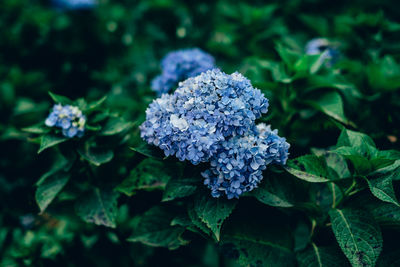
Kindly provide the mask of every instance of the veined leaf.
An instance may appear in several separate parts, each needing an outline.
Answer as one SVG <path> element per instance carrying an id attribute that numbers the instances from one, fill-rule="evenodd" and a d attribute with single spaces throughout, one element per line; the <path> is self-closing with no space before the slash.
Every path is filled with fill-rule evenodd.
<path id="1" fill-rule="evenodd" d="M 333 118 L 338 121 L 348 125 L 355 125 L 347 119 L 344 113 L 343 102 L 341 95 L 337 92 L 335 91 L 331 91 L 326 93 L 325 93 L 315 100 L 310 100 L 306 102 L 310 104 L 310 105 L 321 111 L 327 115 Z"/>
<path id="2" fill-rule="evenodd" d="M 383 243 L 381 231 L 379 226 L 371 215 L 364 211 L 359 209 L 345 209 L 341 210 L 337 209 L 332 209 L 329 213 L 331 219 L 333 231 L 342 250 L 351 263 L 355 267 L 374 266 L 382 250 Z"/>
<path id="3" fill-rule="evenodd" d="M 114 154 L 112 150 L 104 148 L 94 146 L 90 146 L 89 142 L 85 142 L 85 143 L 78 147 L 78 153 L 85 159 L 91 163 L 97 166 L 99 166 L 112 160 L 114 156 Z"/>
<path id="4" fill-rule="evenodd" d="M 295 266 L 295 257 L 292 251 L 293 241 L 289 230 L 284 221 L 284 218 L 280 218 L 280 215 L 271 212 L 270 216 L 259 216 L 259 214 L 254 214 L 254 210 L 250 211 L 246 211 L 233 214 L 231 218 L 227 220 L 224 230 L 222 234 L 221 242 L 224 246 L 234 251 L 231 252 L 239 255 L 239 264 L 243 266 L 279 266 L 290 267 Z"/>
<path id="5" fill-rule="evenodd" d="M 175 249 L 182 245 L 188 244 L 188 241 L 184 240 L 181 236 L 184 231 L 184 228 L 177 226 L 171 226 L 171 222 L 174 216 L 172 212 L 163 207 L 156 207 L 158 206 L 152 208 L 143 214 L 140 218 L 140 220 L 132 236 L 128 238 L 128 241 L 133 242 L 140 242 L 149 246 L 158 247 L 166 247 L 170 249 Z"/>
<path id="6" fill-rule="evenodd" d="M 163 194 L 163 201 L 168 201 L 173 200 L 177 198 L 181 198 L 186 197 L 191 195 L 196 191 L 199 180 L 195 177 L 186 177 L 172 176 L 169 180 L 165 188 L 165 190 Z"/>
<path id="7" fill-rule="evenodd" d="M 54 134 L 46 134 L 41 137 L 40 147 L 38 151 L 38 154 L 47 149 L 56 145 L 64 142 L 68 140 L 68 138 Z"/>
<path id="8" fill-rule="evenodd" d="M 153 158 L 147 158 L 140 163 L 133 169 L 128 177 L 122 181 L 122 183 L 117 186 L 116 190 L 129 196 L 133 195 L 139 190 L 143 190 L 150 191 L 160 189 L 164 189 L 168 181 L 172 175 L 168 169 L 168 165 L 162 161 L 151 159 Z"/>
<path id="9" fill-rule="evenodd" d="M 58 193 L 62 190 L 69 180 L 70 179 L 70 175 L 66 173 L 57 173 L 59 174 L 52 175 L 39 184 L 35 193 L 36 201 L 42 213 L 46 209 L 50 203 L 54 200 Z"/>
<path id="10" fill-rule="evenodd" d="M 215 236 L 218 241 L 220 240 L 220 233 L 222 225 L 224 221 L 232 212 L 236 205 L 237 201 L 235 200 L 229 200 L 222 198 L 214 198 L 209 195 L 203 194 L 199 194 L 195 199 L 194 205 L 194 209 L 199 218 L 211 229 Z"/>
<path id="11" fill-rule="evenodd" d="M 397 199 L 393 188 L 392 179 L 391 175 L 390 174 L 387 176 L 378 176 L 373 177 L 373 176 L 366 178 L 367 181 L 370 189 L 373 195 L 379 199 L 383 201 L 391 203 L 395 205 L 400 206 Z"/>
<path id="12" fill-rule="evenodd" d="M 303 180 L 314 183 L 328 182 L 331 181 L 328 177 L 328 171 L 326 163 L 323 158 L 312 155 L 305 155 L 289 161 L 285 168 L 288 172 L 297 177 Z"/>
<path id="13" fill-rule="evenodd" d="M 297 254 L 297 258 L 299 267 L 342 267 L 349 266 L 348 262 L 339 249 L 334 247 L 319 247 L 312 242 L 311 245 L 303 251 Z"/>
<path id="14" fill-rule="evenodd" d="M 103 225 L 109 227 L 116 228 L 117 204 L 117 200 L 119 193 L 107 190 L 102 190 L 98 188 L 94 188 L 94 189 L 87 193 L 82 197 L 76 201 L 76 211 L 79 216 L 86 222 L 91 223 L 98 225 Z"/>

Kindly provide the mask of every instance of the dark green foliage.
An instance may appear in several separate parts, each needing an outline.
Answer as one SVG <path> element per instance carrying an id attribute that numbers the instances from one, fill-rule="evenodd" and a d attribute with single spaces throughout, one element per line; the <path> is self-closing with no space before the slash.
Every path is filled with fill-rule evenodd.
<path id="1" fill-rule="evenodd" d="M 0 7 L 0 194 L 0 266 L 206 266 L 210 267 L 265 266 L 400 266 L 400 205 L 399 201 L 400 155 L 400 25 L 397 21 L 400 15 L 395 1 L 256 1 L 189 1 L 165 0 L 148 1 L 106 0 L 93 10 L 55 10 L 47 0 L 0 0 Z M 259 120 L 273 126 L 291 145 L 287 166 L 267 168 L 260 186 L 239 199 L 213 198 L 204 184 L 201 174 L 208 166 L 180 162 L 174 157 L 166 158 L 162 151 L 141 141 L 139 126 L 145 119 L 145 110 L 156 96 L 150 89 L 151 80 L 160 72 L 159 61 L 168 51 L 196 46 L 213 55 L 218 66 L 227 73 L 242 72 L 270 101 L 269 112 Z M 54 103 L 77 105 L 88 118 L 83 138 L 65 138 L 58 129 L 46 127 L 44 122 Z M 336 43 L 341 54 L 336 64 L 328 66 L 320 55 L 306 55 L 304 49 L 306 42 L 314 37 L 325 37 Z"/>

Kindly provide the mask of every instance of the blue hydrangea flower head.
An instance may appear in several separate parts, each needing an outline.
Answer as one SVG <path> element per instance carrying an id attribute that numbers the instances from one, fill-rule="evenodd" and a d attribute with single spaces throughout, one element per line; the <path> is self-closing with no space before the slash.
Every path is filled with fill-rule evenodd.
<path id="1" fill-rule="evenodd" d="M 167 93 L 180 82 L 188 78 L 196 76 L 205 71 L 215 68 L 215 61 L 213 57 L 209 54 L 197 48 L 191 48 L 171 52 L 166 55 L 162 60 L 161 65 L 162 73 L 153 80 L 151 86 L 152 90 L 156 91 L 158 95 L 165 93 Z"/>
<path id="2" fill-rule="evenodd" d="M 312 55 L 316 55 L 323 54 L 322 58 L 326 63 L 328 67 L 329 67 L 336 63 L 340 56 L 340 53 L 336 45 L 327 39 L 325 38 L 314 38 L 307 43 L 305 48 L 306 54 Z"/>
<path id="3" fill-rule="evenodd" d="M 52 0 L 52 3 L 54 7 L 59 8 L 65 10 L 78 10 L 91 9 L 95 7 L 98 3 L 98 1 L 96 0 Z"/>
<path id="4" fill-rule="evenodd" d="M 69 105 L 62 106 L 61 104 L 55 104 L 51 112 L 45 121 L 45 125 L 49 127 L 56 127 L 61 129 L 64 136 L 71 138 L 75 137 L 75 136 L 79 137 L 83 136 L 85 130 L 86 118 L 82 113 L 82 111 L 77 107 Z"/>
<path id="5" fill-rule="evenodd" d="M 166 156 L 174 155 L 181 160 L 188 160 L 195 164 L 208 161 L 217 151 L 221 142 L 235 135 L 241 135 L 249 131 L 254 124 L 255 120 L 268 110 L 268 101 L 260 91 L 252 86 L 249 80 L 238 73 L 226 74 L 217 69 L 204 72 L 197 76 L 180 83 L 176 91 L 170 95 L 165 94 L 152 102 L 146 112 L 146 121 L 140 126 L 141 132 L 141 137 L 149 143 L 160 147 L 164 152 Z"/>
<path id="6" fill-rule="evenodd" d="M 250 191 L 257 187 L 262 178 L 262 172 L 271 163 L 284 165 L 288 157 L 288 153 L 289 145 L 284 138 L 279 137 L 276 130 L 272 131 L 270 127 L 260 123 L 243 136 L 238 135 L 222 142 L 220 147 L 210 162 L 211 168 L 201 174 L 205 179 L 204 184 L 210 188 L 213 197 L 219 197 L 225 194 L 228 199 L 237 198 L 242 194 Z"/>

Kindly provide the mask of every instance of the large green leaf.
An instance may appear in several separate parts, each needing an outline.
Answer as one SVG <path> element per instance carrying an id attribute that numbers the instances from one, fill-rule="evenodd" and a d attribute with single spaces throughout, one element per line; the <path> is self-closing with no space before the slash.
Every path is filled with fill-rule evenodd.
<path id="1" fill-rule="evenodd" d="M 327 166 L 325 160 L 321 157 L 313 155 L 305 155 L 292 160 L 289 160 L 287 165 L 285 168 L 288 172 L 297 177 L 308 182 L 317 183 L 325 182 L 329 182 L 330 180 L 328 176 L 329 175 Z"/>
<path id="2" fill-rule="evenodd" d="M 70 175 L 66 173 L 60 172 L 59 173 L 52 175 L 46 179 L 39 183 L 35 194 L 36 200 L 37 203 L 42 213 L 46 209 L 50 203 L 54 200 L 58 193 L 62 190 L 69 180 L 70 179 Z"/>
<path id="3" fill-rule="evenodd" d="M 133 126 L 133 124 L 129 122 L 127 122 L 123 119 L 119 117 L 110 117 L 105 124 L 100 132 L 100 135 L 109 136 L 118 134 L 128 129 Z"/>
<path id="4" fill-rule="evenodd" d="M 85 159 L 96 166 L 100 166 L 100 165 L 108 162 L 111 161 L 114 156 L 113 150 L 109 149 L 95 146 L 91 146 L 89 142 L 85 142 L 80 146 L 78 148 L 78 153 Z"/>
<path id="5" fill-rule="evenodd" d="M 344 113 L 343 102 L 341 95 L 337 92 L 335 91 L 331 91 L 323 94 L 317 99 L 316 100 L 308 101 L 306 102 L 308 103 L 317 109 L 321 111 L 327 115 L 343 123 L 347 124 L 352 125 L 352 124 L 346 117 Z"/>
<path id="6" fill-rule="evenodd" d="M 199 183 L 199 178 L 197 177 L 184 177 L 186 176 L 179 177 L 177 174 L 176 176 L 172 176 L 169 180 L 165 188 L 165 190 L 163 194 L 163 201 L 168 201 L 173 200 L 177 198 L 181 198 L 189 196 L 193 194 L 196 190 Z"/>
<path id="7" fill-rule="evenodd" d="M 157 247 L 166 247 L 170 249 L 175 249 L 182 245 L 189 243 L 181 237 L 182 233 L 184 232 L 184 228 L 177 226 L 171 226 L 171 222 L 174 217 L 174 213 L 166 208 L 157 206 L 152 208 L 146 212 L 141 216 L 138 224 L 132 235 L 128 239 L 128 241 L 133 242 L 140 242 L 147 245 Z"/>
<path id="8" fill-rule="evenodd" d="M 400 206 L 400 204 L 399 204 L 393 188 L 392 179 L 391 175 L 389 174 L 388 176 L 372 175 L 366 179 L 368 183 L 370 189 L 373 195 L 379 199 L 386 202 L 392 203 L 398 206 Z"/>
<path id="9" fill-rule="evenodd" d="M 279 176 L 272 173 L 263 179 L 261 183 L 258 188 L 252 191 L 251 194 L 255 197 L 261 202 L 267 205 L 278 207 L 292 207 L 296 204 L 297 200 L 295 194 L 296 189 L 295 184 L 291 181 L 293 177 L 287 177 L 283 175 Z"/>
<path id="10" fill-rule="evenodd" d="M 58 95 L 51 92 L 48 92 L 50 96 L 53 100 L 54 102 L 65 105 L 66 104 L 71 104 L 74 102 L 68 98 L 64 96 Z"/>
<path id="11" fill-rule="evenodd" d="M 147 157 L 158 159 L 160 159 L 164 158 L 164 155 L 160 149 L 154 146 L 149 145 L 145 143 L 140 143 L 142 144 L 129 148 L 132 149 L 134 151 Z"/>
<path id="12" fill-rule="evenodd" d="M 252 209 L 244 207 L 245 210 L 240 210 L 243 212 L 234 213 L 230 219 L 226 223 L 221 239 L 221 243 L 227 248 L 233 250 L 232 253 L 239 256 L 239 264 L 243 266 L 265 266 L 290 267 L 295 266 L 295 257 L 292 251 L 293 241 L 289 230 L 286 224 L 287 220 L 280 215 L 276 214 L 271 210 L 266 217 Z"/>
<path id="13" fill-rule="evenodd" d="M 331 219 L 333 231 L 342 250 L 353 266 L 357 267 L 358 266 L 374 266 L 382 250 L 383 244 L 381 230 L 371 214 L 359 209 L 348 208 L 342 210 L 336 209 L 332 209 L 329 213 Z"/>
<path id="14" fill-rule="evenodd" d="M 143 190 L 150 191 L 160 189 L 164 189 L 168 181 L 172 175 L 171 173 L 172 169 L 168 169 L 168 165 L 163 161 L 155 160 L 151 158 L 147 158 L 140 163 L 131 171 L 130 175 L 119 184 L 116 189 L 117 190 L 129 196 L 133 195 L 139 190 Z M 173 169 L 176 170 L 177 166 Z"/>
<path id="15" fill-rule="evenodd" d="M 376 146 L 374 142 L 370 137 L 365 134 L 358 132 L 352 131 L 344 128 L 341 133 L 338 139 L 336 147 L 350 147 L 359 154 L 363 156 L 373 156 L 376 152 L 377 154 L 376 147 Z M 351 153 L 351 155 L 356 155 L 355 153 Z"/>
<path id="16" fill-rule="evenodd" d="M 204 194 L 200 194 L 196 196 L 194 203 L 194 209 L 199 218 L 211 229 L 215 236 L 218 241 L 220 240 L 220 233 L 222 225 L 224 221 L 232 212 L 236 205 L 237 201 L 235 200 L 228 200 L 224 198 L 215 198 L 210 195 Z"/>
<path id="17" fill-rule="evenodd" d="M 299 267 L 342 267 L 349 266 L 348 262 L 339 249 L 334 247 L 319 247 L 313 243 L 303 251 L 297 254 L 297 259 Z"/>
<path id="18" fill-rule="evenodd" d="M 64 142 L 68 140 L 69 139 L 65 137 L 60 135 L 52 134 L 46 134 L 41 137 L 40 146 L 38 153 L 40 153 L 46 149 L 47 149 L 56 145 Z"/>
<path id="19" fill-rule="evenodd" d="M 400 207 L 394 205 L 389 203 L 385 203 L 374 201 L 372 201 L 363 206 L 374 216 L 374 217 L 376 221 L 377 221 L 379 225 L 387 227 L 400 228 Z"/>
<path id="20" fill-rule="evenodd" d="M 89 223 L 93 223 L 97 225 L 103 225 L 109 227 L 116 228 L 117 204 L 117 199 L 119 195 L 118 193 L 113 191 L 107 190 L 102 190 L 99 188 L 93 188 L 93 189 L 77 200 L 75 205 L 77 214 L 85 221 Z"/>

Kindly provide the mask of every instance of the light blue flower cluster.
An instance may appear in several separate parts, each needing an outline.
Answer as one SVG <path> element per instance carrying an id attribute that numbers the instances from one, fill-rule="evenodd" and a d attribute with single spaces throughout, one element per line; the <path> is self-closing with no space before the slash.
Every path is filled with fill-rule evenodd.
<path id="1" fill-rule="evenodd" d="M 85 131 L 86 117 L 83 115 L 81 110 L 77 107 L 69 105 L 62 106 L 61 104 L 55 104 L 52 111 L 49 115 L 45 121 L 45 125 L 49 127 L 56 127 L 61 128 L 64 136 L 71 138 L 76 136 L 78 137 L 82 137 Z"/>
<path id="2" fill-rule="evenodd" d="M 325 61 L 327 66 L 329 67 L 335 64 L 339 58 L 340 54 L 338 50 L 336 45 L 335 45 L 327 39 L 325 38 L 316 38 L 311 40 L 307 43 L 305 48 L 306 54 L 313 55 L 317 55 L 322 54 L 321 60 Z"/>
<path id="3" fill-rule="evenodd" d="M 262 113 L 266 113 L 268 108 L 268 101 L 259 90 L 252 87 L 249 80 L 238 73 L 230 75 L 224 73 L 217 69 L 204 72 L 197 76 L 180 83 L 176 91 L 171 95 L 164 95 L 153 102 L 146 112 L 146 120 L 141 126 L 141 136 L 149 143 L 158 146 L 164 151 L 166 156 L 175 155 L 181 160 L 188 160 L 195 164 L 208 161 L 216 152 L 221 142 L 233 135 L 240 135 L 248 131 L 256 119 L 260 117 Z"/>
<path id="4" fill-rule="evenodd" d="M 237 198 L 244 193 L 252 190 L 257 187 L 262 178 L 262 171 L 266 169 L 267 165 L 272 163 L 284 165 L 288 157 L 288 153 L 289 145 L 284 138 L 279 137 L 276 130 L 272 131 L 270 127 L 264 124 L 258 124 L 245 135 L 241 136 L 235 136 L 228 140 L 222 142 L 219 149 L 210 162 L 212 167 L 201 174 L 205 179 L 204 184 L 211 188 L 212 196 L 219 197 L 224 194 L 228 199 Z"/>
<path id="5" fill-rule="evenodd" d="M 269 163 L 285 164 L 288 154 L 289 144 L 275 132 L 263 124 L 255 127 L 255 120 L 268 111 L 268 101 L 260 91 L 252 86 L 249 80 L 238 73 L 226 74 L 217 69 L 212 69 L 178 84 L 180 85 L 173 94 L 165 94 L 152 102 L 146 112 L 146 121 L 140 126 L 141 137 L 149 143 L 157 146 L 163 150 L 166 156 L 174 155 L 181 161 L 187 160 L 195 164 L 202 162 L 211 162 L 211 168 L 202 174 L 205 179 L 205 184 L 211 188 L 213 197 L 218 197 L 224 194 L 229 198 L 238 197 L 243 193 L 254 189 L 262 178 L 262 172 Z"/>
<path id="6" fill-rule="evenodd" d="M 172 52 L 168 53 L 164 58 L 161 63 L 162 74 L 156 77 L 152 82 L 152 90 L 156 91 L 158 95 L 165 93 L 167 93 L 180 82 L 188 78 L 193 77 L 201 73 L 211 69 L 215 68 L 215 61 L 213 57 L 207 53 L 197 48 L 193 48 L 189 49 L 185 49 Z"/>
<path id="7" fill-rule="evenodd" d="M 96 0 L 52 0 L 52 4 L 57 8 L 58 8 L 66 10 L 70 9 L 71 10 L 76 10 L 91 9 L 95 7 L 98 3 L 98 1 Z"/>

